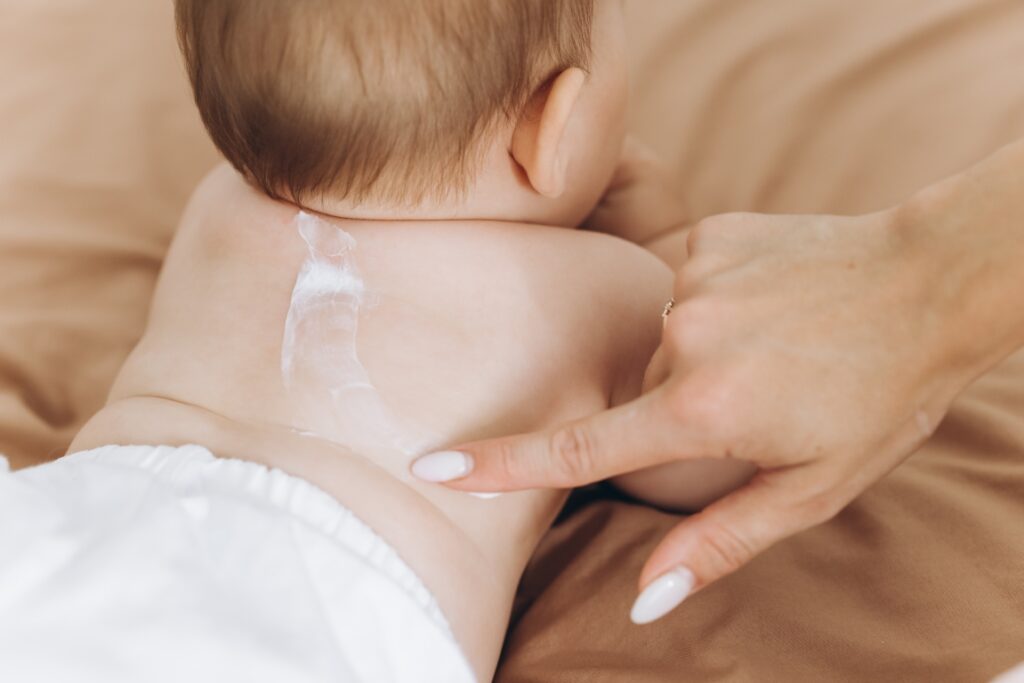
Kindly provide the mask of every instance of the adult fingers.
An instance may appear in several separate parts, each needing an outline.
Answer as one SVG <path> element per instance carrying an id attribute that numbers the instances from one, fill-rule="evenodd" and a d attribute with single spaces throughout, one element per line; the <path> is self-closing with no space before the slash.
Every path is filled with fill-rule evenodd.
<path id="1" fill-rule="evenodd" d="M 849 501 L 826 493 L 810 498 L 799 492 L 808 490 L 808 484 L 799 467 L 791 470 L 762 473 L 746 486 L 677 525 L 657 546 L 645 566 L 640 579 L 642 590 L 633 607 L 631 618 L 635 623 L 644 624 L 660 619 L 680 605 L 688 596 L 745 565 L 766 549 L 787 537 L 831 518 Z M 794 500 L 806 501 L 794 505 Z"/>
<path id="2" fill-rule="evenodd" d="M 424 481 L 443 483 L 460 490 L 484 493 L 539 488 L 570 488 L 672 460 L 702 455 L 698 436 L 672 416 L 660 389 L 644 395 L 632 402 L 585 419 L 572 422 L 551 430 L 466 444 L 453 450 L 426 455 L 414 462 L 411 469 L 414 476 Z"/>

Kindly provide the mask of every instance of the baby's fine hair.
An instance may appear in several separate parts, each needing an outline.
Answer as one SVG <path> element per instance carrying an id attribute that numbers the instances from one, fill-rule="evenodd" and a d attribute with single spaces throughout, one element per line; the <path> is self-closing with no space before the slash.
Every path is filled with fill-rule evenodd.
<path id="1" fill-rule="evenodd" d="M 519 116 L 531 97 L 559 72 L 572 66 L 589 69 L 594 0 L 176 0 L 177 30 L 199 111 L 213 141 L 234 167 L 271 196 L 300 202 L 316 196 L 404 204 L 462 195 L 478 170 L 484 141 L 499 123 Z"/>

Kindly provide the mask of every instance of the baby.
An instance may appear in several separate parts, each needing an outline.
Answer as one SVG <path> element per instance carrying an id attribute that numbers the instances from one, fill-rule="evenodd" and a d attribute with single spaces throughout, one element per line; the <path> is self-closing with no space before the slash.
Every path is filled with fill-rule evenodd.
<path id="1" fill-rule="evenodd" d="M 214 170 L 193 195 L 166 261 L 144 336 L 122 370 L 106 406 L 77 436 L 70 457 L 24 474 L 36 496 L 60 495 L 65 536 L 78 520 L 108 519 L 107 532 L 82 535 L 111 549 L 127 533 L 116 582 L 79 564 L 78 591 L 100 602 L 125 639 L 124 651 L 109 647 L 95 619 L 65 619 L 68 641 L 105 652 L 115 670 L 147 680 L 222 679 L 249 680 L 484 681 L 493 677 L 518 580 L 536 544 L 559 511 L 565 491 L 531 491 L 487 499 L 416 482 L 408 468 L 417 455 L 469 440 L 546 428 L 634 399 L 641 392 L 645 368 L 660 340 L 660 310 L 671 295 L 672 271 L 656 254 L 614 236 L 577 230 L 621 175 L 628 79 L 620 0 L 176 0 L 178 29 L 198 107 L 215 143 L 230 163 Z M 713 468 L 699 479 L 679 468 L 622 481 L 632 495 L 679 507 L 700 505 L 746 476 Z M 677 263 L 684 252 L 669 232 L 682 222 L 671 201 L 653 192 L 649 208 L 631 212 L 628 236 Z M 611 194 L 596 215 L 608 226 L 619 216 Z"/>

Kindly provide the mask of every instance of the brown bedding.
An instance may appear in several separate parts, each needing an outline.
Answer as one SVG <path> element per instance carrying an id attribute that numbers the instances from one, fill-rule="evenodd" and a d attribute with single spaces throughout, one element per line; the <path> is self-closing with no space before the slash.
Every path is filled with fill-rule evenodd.
<path id="1" fill-rule="evenodd" d="M 985 681 L 1024 658 L 1024 354 L 1017 355 L 964 394 L 930 444 L 831 523 L 782 544 L 736 575 L 697 596 L 657 627 L 632 628 L 626 618 L 644 556 L 674 517 L 617 500 L 597 499 L 582 505 L 548 536 L 525 579 L 499 681 Z M 1016 0 L 634 0 L 630 5 L 637 92 L 633 127 L 676 166 L 695 218 L 729 210 L 858 212 L 882 208 L 924 185 L 963 168 L 1024 132 L 1024 3 Z M 59 456 L 76 430 L 99 406 L 119 364 L 141 331 L 151 287 L 187 193 L 215 160 L 191 106 L 173 43 L 169 1 L 5 0 L 0 11 L 0 271 L 0 449 L 19 467 Z"/>

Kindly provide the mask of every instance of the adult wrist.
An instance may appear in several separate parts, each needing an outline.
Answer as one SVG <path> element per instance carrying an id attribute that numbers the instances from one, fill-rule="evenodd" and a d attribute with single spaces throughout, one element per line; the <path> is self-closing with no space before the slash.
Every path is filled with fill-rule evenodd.
<path id="1" fill-rule="evenodd" d="M 1018 181 L 1024 177 L 1024 143 L 1007 148 L 968 171 L 921 191 L 892 212 L 901 244 L 927 279 L 927 309 L 939 338 L 942 362 L 965 386 L 1024 345 L 1024 202 Z"/>

